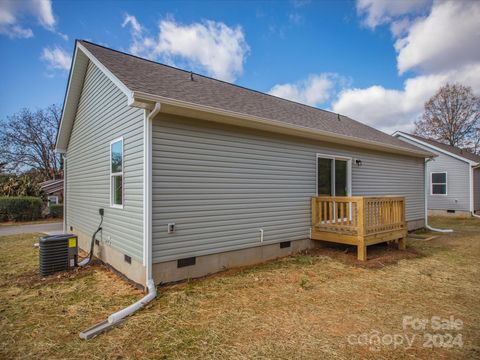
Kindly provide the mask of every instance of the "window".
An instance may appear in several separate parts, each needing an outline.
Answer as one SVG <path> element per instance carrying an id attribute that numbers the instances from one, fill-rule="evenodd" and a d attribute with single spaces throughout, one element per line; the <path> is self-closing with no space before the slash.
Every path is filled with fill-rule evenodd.
<path id="1" fill-rule="evenodd" d="M 351 196 L 351 158 L 338 157 L 327 155 L 323 155 L 317 154 L 317 196 Z M 341 215 L 340 207 L 337 207 L 334 201 L 333 206 L 333 211 L 337 213 L 338 219 Z M 330 212 L 332 209 L 328 208 L 327 211 L 327 217 L 330 218 Z M 352 206 L 350 202 L 350 218 L 352 213 Z"/>
<path id="2" fill-rule="evenodd" d="M 434 172 L 431 173 L 431 194 L 434 195 L 447 195 L 447 173 L 445 172 L 432 173 Z"/>
<path id="3" fill-rule="evenodd" d="M 350 196 L 351 172 L 351 159 L 345 158 L 322 156 L 324 155 L 317 155 L 317 195 L 336 196 Z"/>
<path id="4" fill-rule="evenodd" d="M 110 197 L 111 207 L 123 208 L 124 199 L 124 195 L 123 166 L 123 138 L 114 140 L 110 144 Z"/>
<path id="5" fill-rule="evenodd" d="M 58 203 L 58 196 L 54 195 L 49 195 L 47 198 L 47 204 L 49 208 L 50 206 L 51 205 L 57 205 Z"/>

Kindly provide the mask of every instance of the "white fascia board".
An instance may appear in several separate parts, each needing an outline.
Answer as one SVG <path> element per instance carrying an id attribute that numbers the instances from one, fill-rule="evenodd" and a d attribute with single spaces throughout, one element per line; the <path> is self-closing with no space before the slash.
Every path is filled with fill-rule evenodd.
<path id="1" fill-rule="evenodd" d="M 79 51 L 80 51 L 106 75 L 108 79 L 112 81 L 127 97 L 129 105 L 131 105 L 133 101 L 133 92 L 123 83 L 109 70 L 89 51 L 80 43 L 77 40 L 69 77 L 66 95 L 63 110 L 56 143 L 55 151 L 59 153 L 66 153 L 66 146 L 58 146 L 60 138 L 69 135 L 65 134 L 67 124 L 72 123 L 74 119 L 73 118 L 65 118 L 66 107 L 71 106 L 75 108 L 79 104 L 70 104 L 70 88 L 74 74 Z"/>
<path id="2" fill-rule="evenodd" d="M 361 139 L 326 131 L 319 130 L 274 120 L 212 107 L 164 97 L 147 93 L 134 91 L 133 94 L 133 103 L 137 104 L 142 103 L 150 104 L 156 102 L 192 110 L 196 110 L 217 115 L 249 121 L 278 128 L 289 129 L 298 133 L 303 133 L 311 136 L 316 135 L 319 137 L 328 138 L 332 141 L 339 140 L 346 141 L 350 143 L 354 146 L 362 147 L 362 145 L 370 145 L 369 148 L 379 149 L 384 151 L 409 155 L 424 158 L 433 156 L 426 152 L 407 149 L 396 145 L 389 145 L 377 141 Z"/>
<path id="3" fill-rule="evenodd" d="M 81 50 L 89 59 L 91 61 L 114 83 L 127 97 L 130 104 L 133 97 L 133 92 L 111 72 L 92 54 L 80 43 L 77 43 L 77 48 Z"/>
<path id="4" fill-rule="evenodd" d="M 437 147 L 426 142 L 417 139 L 407 134 L 400 131 L 396 131 L 392 136 L 399 137 L 405 137 L 405 138 L 427 147 L 431 148 L 431 149 L 452 157 L 453 157 L 459 160 L 464 161 L 471 165 L 472 166 L 476 166 L 480 164 L 455 154 L 443 149 Z"/>
<path id="5" fill-rule="evenodd" d="M 71 84 L 74 70 L 77 59 L 77 48 L 78 50 L 77 46 L 74 51 L 74 54 L 69 74 L 67 89 L 64 101 L 64 107 L 62 110 L 61 119 L 60 124 L 58 130 L 57 137 L 55 145 L 55 152 L 59 153 L 61 154 L 66 153 L 66 148 L 61 147 L 58 147 L 58 143 L 62 133 L 64 132 L 65 121 L 64 119 L 65 107 L 67 106 L 67 102 L 69 98 Z"/>

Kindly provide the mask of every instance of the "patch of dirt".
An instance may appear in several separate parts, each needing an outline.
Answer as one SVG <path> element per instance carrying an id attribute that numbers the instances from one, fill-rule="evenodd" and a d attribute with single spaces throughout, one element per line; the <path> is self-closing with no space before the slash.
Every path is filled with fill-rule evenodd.
<path id="1" fill-rule="evenodd" d="M 46 277 L 42 277 L 39 273 L 38 269 L 33 270 L 21 273 L 15 276 L 8 277 L 4 283 L 0 283 L 0 287 L 15 285 L 18 287 L 27 288 L 35 288 L 43 285 L 61 283 L 69 280 L 78 279 L 87 276 L 100 269 L 106 270 L 105 266 L 95 262 L 85 268 L 76 267 L 69 271 L 61 271 L 50 275 Z"/>
<path id="2" fill-rule="evenodd" d="M 366 261 L 359 261 L 357 258 L 357 247 L 353 246 L 337 244 L 326 244 L 319 248 L 307 250 L 305 254 L 312 256 L 325 256 L 339 261 L 345 264 L 363 268 L 381 268 L 398 263 L 400 260 L 418 258 L 425 256 L 424 254 L 412 248 L 408 248 L 405 250 L 399 250 L 396 244 L 384 243 L 377 244 L 368 246 L 367 252 L 368 260 Z"/>

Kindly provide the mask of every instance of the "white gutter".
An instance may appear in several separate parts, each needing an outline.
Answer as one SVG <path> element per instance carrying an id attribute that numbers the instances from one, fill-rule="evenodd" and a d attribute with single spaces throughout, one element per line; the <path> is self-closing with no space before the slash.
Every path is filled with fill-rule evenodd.
<path id="1" fill-rule="evenodd" d="M 429 183 L 429 179 L 427 169 L 427 165 L 428 161 L 430 161 L 433 159 L 425 159 L 424 166 L 424 176 L 425 180 L 424 193 L 425 218 L 425 227 L 430 230 L 432 231 L 444 233 L 451 233 L 454 231 L 451 229 L 439 229 L 431 227 L 428 223 L 428 201 L 429 187 L 430 189 Z"/>
<path id="2" fill-rule="evenodd" d="M 152 184 L 151 179 L 152 175 L 151 171 L 152 161 L 152 120 L 160 111 L 161 104 L 157 102 L 152 111 L 145 110 L 144 123 L 144 194 L 143 198 L 144 204 L 144 256 L 143 260 L 146 271 L 146 282 L 148 293 L 143 298 L 131 305 L 121 310 L 110 315 L 107 320 L 100 323 L 80 333 L 80 338 L 88 340 L 106 331 L 120 323 L 126 317 L 141 309 L 156 297 L 157 293 L 155 284 L 153 279 L 152 262 L 152 247 L 151 224 L 152 209 L 151 204 L 151 194 Z"/>

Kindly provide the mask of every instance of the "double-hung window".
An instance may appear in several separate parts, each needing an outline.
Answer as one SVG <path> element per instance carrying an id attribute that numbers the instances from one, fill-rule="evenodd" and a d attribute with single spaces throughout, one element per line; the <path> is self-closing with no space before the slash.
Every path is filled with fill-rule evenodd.
<path id="1" fill-rule="evenodd" d="M 432 172 L 431 175 L 431 195 L 447 195 L 447 173 L 445 172 Z"/>
<path id="2" fill-rule="evenodd" d="M 114 140 L 110 144 L 110 203 L 111 207 L 123 208 L 124 204 L 124 196 L 123 161 L 123 138 L 119 138 Z"/>

